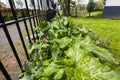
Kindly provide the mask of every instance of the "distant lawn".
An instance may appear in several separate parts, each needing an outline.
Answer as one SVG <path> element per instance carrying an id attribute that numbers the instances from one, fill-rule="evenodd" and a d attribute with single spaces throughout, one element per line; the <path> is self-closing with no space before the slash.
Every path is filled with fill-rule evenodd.
<path id="1" fill-rule="evenodd" d="M 112 40 L 111 45 L 107 47 L 109 47 L 111 52 L 113 53 L 115 58 L 120 61 L 120 20 L 105 19 L 102 19 L 101 16 L 102 13 L 100 12 L 93 12 L 91 15 L 91 17 L 87 17 L 89 15 L 84 16 L 86 17 L 79 18 L 73 18 L 74 22 L 82 25 L 83 26 L 92 28 L 94 32 L 95 31 L 96 32 L 99 37 L 100 35 L 100 40 L 105 41 L 105 38 L 109 38 L 107 39 Z"/>

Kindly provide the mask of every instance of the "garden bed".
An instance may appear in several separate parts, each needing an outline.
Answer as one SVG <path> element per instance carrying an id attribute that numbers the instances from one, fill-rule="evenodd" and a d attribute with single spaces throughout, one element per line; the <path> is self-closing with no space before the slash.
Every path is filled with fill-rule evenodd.
<path id="1" fill-rule="evenodd" d="M 39 26 L 35 29 L 40 32 L 38 34 L 40 38 L 37 43 L 31 45 L 29 49 L 29 55 L 31 59 L 30 61 L 26 62 L 25 68 L 25 72 L 21 73 L 19 76 L 19 80 L 86 80 L 117 80 L 120 78 L 119 73 L 120 75 L 120 67 L 117 63 L 112 56 L 112 54 L 106 49 L 97 45 L 97 41 L 93 40 L 91 36 L 93 33 L 91 29 L 88 29 L 84 27 L 82 27 L 78 25 L 73 24 L 71 18 L 68 18 L 64 17 L 60 19 L 61 18 L 57 17 L 51 22 L 44 22 L 46 21 L 41 22 Z"/>

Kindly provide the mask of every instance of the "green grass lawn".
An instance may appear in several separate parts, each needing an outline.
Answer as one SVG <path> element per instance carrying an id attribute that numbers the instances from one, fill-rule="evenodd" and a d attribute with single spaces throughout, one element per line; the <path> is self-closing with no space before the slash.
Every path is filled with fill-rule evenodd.
<path id="1" fill-rule="evenodd" d="M 89 15 L 85 15 L 87 16 L 80 18 L 82 17 L 73 18 L 74 22 L 74 23 L 78 24 L 82 24 L 80 25 L 91 28 L 92 30 L 96 32 L 96 33 L 100 38 L 101 41 L 105 41 L 106 39 L 108 40 L 112 40 L 111 44 L 109 45 L 111 46 L 107 46 L 111 49 L 109 51 L 114 54 L 112 55 L 117 59 L 115 60 L 119 60 L 120 62 L 120 20 L 105 19 L 101 18 L 102 13 L 100 12 L 93 12 L 91 15 L 91 17 L 86 17 Z"/>

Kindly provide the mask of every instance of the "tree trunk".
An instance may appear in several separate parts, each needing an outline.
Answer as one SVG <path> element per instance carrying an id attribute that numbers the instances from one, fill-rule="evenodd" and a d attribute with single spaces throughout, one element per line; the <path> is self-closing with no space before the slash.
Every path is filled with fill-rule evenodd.
<path id="1" fill-rule="evenodd" d="M 68 16 L 70 16 L 70 0 L 68 0 L 68 7 L 67 5 L 68 12 Z"/>
<path id="2" fill-rule="evenodd" d="M 63 1 L 63 7 L 62 5 L 63 9 L 62 11 L 64 16 L 68 15 L 67 14 L 66 7 L 66 0 Z"/>
<path id="3" fill-rule="evenodd" d="M 62 1 L 60 0 L 60 1 L 62 8 L 62 12 L 64 16 L 70 16 L 70 0 L 66 0 Z"/>
<path id="4" fill-rule="evenodd" d="M 89 12 L 89 18 L 91 16 L 91 12 Z"/>
<path id="5" fill-rule="evenodd" d="M 75 0 L 75 15 L 77 18 L 77 12 L 78 14 L 77 9 L 77 3 L 76 5 L 77 1 Z"/>
<path id="6" fill-rule="evenodd" d="M 59 0 L 60 6 L 61 4 L 62 13 L 65 17 L 66 14 L 65 3 L 65 1 L 63 1 Z"/>
<path id="7" fill-rule="evenodd" d="M 67 12 L 66 16 L 70 16 L 70 0 L 66 0 L 66 14 Z"/>

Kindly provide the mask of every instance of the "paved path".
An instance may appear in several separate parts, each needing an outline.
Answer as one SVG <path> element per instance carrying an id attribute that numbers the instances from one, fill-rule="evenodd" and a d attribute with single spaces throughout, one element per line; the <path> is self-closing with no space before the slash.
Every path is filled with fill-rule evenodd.
<path id="1" fill-rule="evenodd" d="M 14 56 L 9 44 L 4 32 L 2 28 L 0 28 L 0 60 L 2 60 L 2 63 L 3 61 L 5 67 L 8 69 L 6 70 L 10 72 L 9 73 L 13 80 L 17 80 L 18 74 L 21 72 Z M 23 49 L 19 35 L 15 24 L 7 26 L 11 37 L 13 41 L 19 56 L 20 56 L 20 60 L 22 61 L 23 64 L 26 60 L 26 57 Z M 26 45 L 28 45 L 27 35 L 26 32 L 25 27 L 23 22 L 18 23 L 20 24 L 20 26 L 24 39 Z M 5 80 L 4 76 L 2 75 L 1 74 L 3 73 L 0 73 L 0 80 Z M 27 20 L 27 25 L 30 26 L 28 21 Z M 28 29 L 29 27 L 29 31 L 31 30 L 29 26 Z"/>

